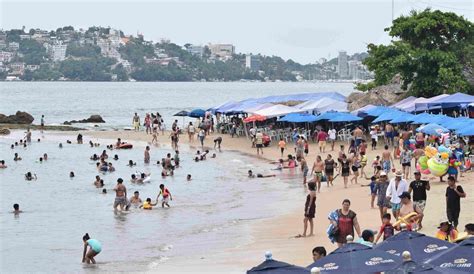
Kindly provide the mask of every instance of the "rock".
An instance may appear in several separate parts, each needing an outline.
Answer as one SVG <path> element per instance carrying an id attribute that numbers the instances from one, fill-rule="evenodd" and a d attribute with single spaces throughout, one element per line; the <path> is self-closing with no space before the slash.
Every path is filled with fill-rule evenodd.
<path id="1" fill-rule="evenodd" d="M 70 125 L 74 123 L 106 123 L 100 115 L 91 115 L 89 118 L 80 120 L 65 121 L 63 124 L 66 125 Z"/>
<path id="2" fill-rule="evenodd" d="M 10 130 L 7 128 L 0 128 L 0 135 L 8 135 L 10 134 Z"/>
<path id="3" fill-rule="evenodd" d="M 349 111 L 355 110 L 370 104 L 375 105 L 384 105 L 388 106 L 396 103 L 406 97 L 406 91 L 402 90 L 400 84 L 396 84 L 392 83 L 392 84 L 385 85 L 376 87 L 369 91 L 365 92 L 355 92 L 350 94 L 347 99 Z"/>
<path id="4" fill-rule="evenodd" d="M 30 124 L 32 123 L 34 119 L 33 116 L 26 112 L 18 111 L 17 111 L 15 115 L 11 115 L 7 116 L 3 114 L 0 114 L 0 123 L 9 124 Z"/>

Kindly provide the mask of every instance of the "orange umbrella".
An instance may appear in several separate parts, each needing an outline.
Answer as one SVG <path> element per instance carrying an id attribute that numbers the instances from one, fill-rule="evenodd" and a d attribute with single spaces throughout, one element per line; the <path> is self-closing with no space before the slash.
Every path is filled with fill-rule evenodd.
<path id="1" fill-rule="evenodd" d="M 261 115 L 254 115 L 250 116 L 244 119 L 243 121 L 246 123 L 259 121 L 263 121 L 266 120 L 266 117 Z"/>

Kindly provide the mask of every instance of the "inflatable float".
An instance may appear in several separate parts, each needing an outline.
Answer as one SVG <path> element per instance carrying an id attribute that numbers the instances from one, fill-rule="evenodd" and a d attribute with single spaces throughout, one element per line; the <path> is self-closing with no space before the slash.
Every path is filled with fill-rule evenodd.
<path id="1" fill-rule="evenodd" d="M 129 149 L 133 148 L 133 145 L 129 143 L 123 143 L 121 144 L 117 146 L 116 145 L 116 149 Z"/>

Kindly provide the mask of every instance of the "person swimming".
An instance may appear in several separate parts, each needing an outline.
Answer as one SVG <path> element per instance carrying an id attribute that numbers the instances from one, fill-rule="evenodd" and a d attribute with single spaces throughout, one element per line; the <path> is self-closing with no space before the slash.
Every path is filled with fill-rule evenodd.
<path id="1" fill-rule="evenodd" d="M 1 160 L 0 163 L 0 168 L 5 169 L 3 168 L 7 168 L 7 165 L 6 165 L 4 160 Z"/>
<path id="2" fill-rule="evenodd" d="M 103 188 L 102 190 L 102 194 L 107 194 L 107 192 L 106 188 Z"/>
<path id="3" fill-rule="evenodd" d="M 115 154 L 113 159 L 115 160 L 119 160 L 119 158 L 117 154 Z"/>
<path id="4" fill-rule="evenodd" d="M 90 147 L 94 147 L 94 145 L 92 141 L 90 139 L 89 143 Z"/>
<path id="5" fill-rule="evenodd" d="M 111 162 L 109 162 L 108 165 L 108 171 L 110 172 L 114 172 L 115 170 L 115 166 L 114 168 Z"/>
<path id="6" fill-rule="evenodd" d="M 97 161 L 99 158 L 97 154 L 93 154 L 90 158 L 90 160 L 92 160 Z"/>
<path id="7" fill-rule="evenodd" d="M 63 148 L 63 147 L 62 143 L 59 143 L 59 148 Z"/>
<path id="8" fill-rule="evenodd" d="M 100 253 L 102 249 L 102 246 L 100 242 L 95 239 L 91 239 L 88 233 L 87 233 L 83 236 L 84 248 L 84 249 L 82 261 L 84 263 L 90 264 L 92 261 L 92 264 L 96 264 L 94 257 Z M 90 248 L 88 252 L 87 250 L 88 245 Z"/>
<path id="9" fill-rule="evenodd" d="M 19 153 L 14 153 L 14 161 L 19 161 L 23 159 L 17 154 Z"/>
<path id="10" fill-rule="evenodd" d="M 251 178 L 261 178 L 276 177 L 276 175 L 274 174 L 266 175 L 258 174 L 254 175 L 252 170 L 248 170 L 248 177 Z"/>
<path id="11" fill-rule="evenodd" d="M 13 210 L 14 209 L 12 213 L 16 214 L 15 215 L 23 212 L 21 209 L 20 211 L 19 204 L 15 203 L 13 206 Z"/>
<path id="12" fill-rule="evenodd" d="M 69 175 L 70 178 L 74 178 L 75 176 L 74 172 L 72 170 Z"/>
<path id="13" fill-rule="evenodd" d="M 29 181 L 34 180 L 38 179 L 37 178 L 36 174 L 32 174 L 32 173 L 28 171 L 25 175 L 25 179 Z"/>
<path id="14" fill-rule="evenodd" d="M 134 162 L 131 160 L 129 160 L 128 165 L 130 167 L 132 167 L 136 165 L 136 162 Z"/>
<path id="15" fill-rule="evenodd" d="M 192 179 L 192 178 L 191 174 L 187 174 L 187 181 L 191 181 Z"/>

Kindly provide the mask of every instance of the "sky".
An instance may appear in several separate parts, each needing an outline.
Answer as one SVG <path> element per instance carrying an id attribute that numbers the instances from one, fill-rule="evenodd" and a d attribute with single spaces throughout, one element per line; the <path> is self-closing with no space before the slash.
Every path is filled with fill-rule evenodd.
<path id="1" fill-rule="evenodd" d="M 391 39 L 383 29 L 391 25 L 392 15 L 392 0 L 367 0 L 363 1 L 347 0 L 299 0 L 294 1 L 242 0 L 210 0 L 206 1 L 178 0 L 171 1 L 133 0 L 81 0 L 0 0 L 0 28 L 7 29 L 26 27 L 26 29 L 37 28 L 55 30 L 59 27 L 71 25 L 77 29 L 92 26 L 110 27 L 123 30 L 126 35 L 141 33 L 148 40 L 159 41 L 162 37 L 180 45 L 187 43 L 204 45 L 210 43 L 233 43 L 237 52 L 280 56 L 285 59 L 290 59 L 304 64 L 316 62 L 320 57 L 329 58 L 336 57 L 339 51 L 343 50 L 350 54 L 365 51 L 368 43 L 387 44 Z M 410 10 L 421 10 L 428 7 L 457 13 L 472 21 L 474 16 L 474 0 L 393 0 L 395 17 L 409 14 Z"/>

